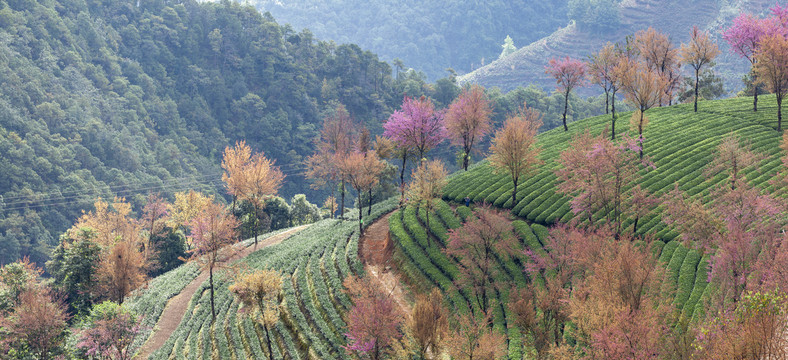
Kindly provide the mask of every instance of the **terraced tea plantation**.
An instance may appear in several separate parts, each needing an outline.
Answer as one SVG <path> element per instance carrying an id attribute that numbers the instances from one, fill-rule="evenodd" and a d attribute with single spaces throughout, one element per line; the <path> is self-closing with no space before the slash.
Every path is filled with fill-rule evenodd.
<path id="1" fill-rule="evenodd" d="M 708 180 L 703 174 L 704 166 L 711 161 L 714 151 L 722 138 L 731 133 L 735 133 L 752 144 L 754 150 L 767 156 L 756 169 L 748 171 L 747 177 L 751 184 L 769 189 L 768 181 L 778 170 L 781 164 L 779 147 L 781 135 L 776 129 L 776 104 L 773 96 L 763 96 L 757 113 L 752 112 L 752 98 L 737 98 L 699 103 L 699 113 L 693 113 L 691 104 L 651 109 L 647 113 L 649 124 L 644 133 L 645 141 L 645 154 L 651 157 L 656 166 L 655 170 L 644 172 L 642 186 L 657 196 L 671 190 L 677 182 L 680 189 L 692 196 L 703 196 L 708 194 L 709 188 L 723 180 L 723 174 Z M 557 176 L 553 173 L 559 165 L 557 161 L 560 153 L 566 149 L 572 137 L 587 130 L 597 134 L 610 125 L 609 115 L 587 119 L 571 124 L 569 133 L 557 128 L 539 135 L 538 144 L 542 149 L 541 158 L 544 162 L 533 176 L 524 180 L 518 188 L 518 203 L 512 206 L 511 195 L 513 184 L 507 175 L 495 175 L 486 161 L 477 164 L 467 172 L 459 173 L 452 177 L 444 191 L 444 200 L 460 202 L 468 195 L 475 204 L 486 202 L 502 208 L 512 209 L 513 214 L 534 223 L 545 225 L 569 221 L 574 217 L 567 197 L 556 192 Z M 669 230 L 662 221 L 659 210 L 647 218 L 641 220 L 638 230 L 639 234 L 654 233 L 659 238 L 667 241 L 676 238 L 676 233 Z M 627 129 L 631 113 L 622 113 L 617 122 L 617 129 Z"/>
<path id="2" fill-rule="evenodd" d="M 446 202 L 440 202 L 430 217 L 430 226 L 426 227 L 426 211 L 420 211 L 419 217 L 412 206 L 393 214 L 389 219 L 391 235 L 397 247 L 396 258 L 400 269 L 409 284 L 417 291 L 424 292 L 433 287 L 439 287 L 447 299 L 445 304 L 455 311 L 467 312 L 471 307 L 478 308 L 467 289 L 460 289 L 454 284 L 459 272 L 457 260 L 449 258 L 440 250 L 446 246 L 448 230 L 460 227 L 464 221 L 473 215 L 472 210 L 464 206 L 460 206 L 453 210 Z M 695 313 L 703 311 L 702 298 L 710 295 L 707 291 L 708 255 L 701 258 L 697 250 L 691 250 L 675 241 L 668 242 L 654 241 L 651 250 L 659 257 L 660 263 L 668 269 L 661 291 L 674 295 L 675 307 L 690 319 Z M 526 249 L 536 253 L 545 252 L 545 245 L 549 239 L 549 231 L 544 225 L 530 224 L 521 220 L 515 220 L 512 225 L 520 241 L 516 257 L 505 261 L 500 254 L 496 254 L 497 264 L 505 270 L 495 281 L 502 284 L 513 284 L 520 288 L 531 282 L 535 286 L 544 286 L 544 278 L 529 279 L 524 271 L 525 263 L 531 260 L 525 255 Z M 510 359 L 522 359 L 524 354 L 531 354 L 531 349 L 524 347 L 520 330 L 516 326 L 507 306 L 509 302 L 509 289 L 499 287 L 496 291 L 493 313 L 494 327 L 508 337 L 508 354 Z"/>
<path id="3" fill-rule="evenodd" d="M 342 316 L 352 305 L 349 298 L 342 291 L 342 281 L 347 275 L 359 273 L 364 270 L 358 256 L 358 225 L 356 221 L 343 221 L 328 219 L 313 224 L 279 244 L 263 248 L 246 257 L 242 262 L 251 269 L 271 268 L 280 271 L 283 276 L 284 302 L 286 306 L 273 330 L 274 345 L 273 350 L 276 359 L 343 359 L 347 357 L 341 345 L 345 344 L 346 325 Z M 181 323 L 165 345 L 151 355 L 150 359 L 264 359 L 265 336 L 262 328 L 239 312 L 239 303 L 227 289 L 233 281 L 230 276 L 215 277 L 217 318 L 215 324 L 211 325 L 210 302 L 208 283 L 204 283 L 191 300 Z M 164 293 L 174 294 L 197 275 L 194 265 L 187 264 L 153 281 L 150 288 L 130 302 L 143 304 L 138 308 L 153 309 L 145 318 L 146 325 L 154 324 L 166 301 Z M 373 220 L 392 210 L 397 204 L 396 198 L 373 206 L 372 216 L 365 217 L 365 223 L 371 224 Z M 352 220 L 358 214 L 352 210 L 348 215 Z"/>

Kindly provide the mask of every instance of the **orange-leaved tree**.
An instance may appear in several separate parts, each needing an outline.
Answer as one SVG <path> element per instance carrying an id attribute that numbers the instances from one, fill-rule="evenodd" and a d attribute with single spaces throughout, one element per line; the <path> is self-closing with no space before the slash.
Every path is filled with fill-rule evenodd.
<path id="1" fill-rule="evenodd" d="M 697 26 L 693 26 L 691 33 L 691 38 L 689 44 L 681 44 L 681 58 L 683 62 L 693 67 L 695 74 L 694 99 L 694 111 L 697 113 L 699 86 L 699 75 L 702 68 L 706 65 L 710 65 L 720 52 L 716 44 L 710 39 L 708 34 L 699 30 Z"/>
<path id="2" fill-rule="evenodd" d="M 352 149 L 353 141 L 353 122 L 345 107 L 340 104 L 334 109 L 334 113 L 324 118 L 319 140 L 316 143 L 316 152 L 306 159 L 306 177 L 313 181 L 313 187 L 320 188 L 326 186 L 331 190 L 332 198 L 335 181 L 339 183 L 341 195 L 340 212 L 340 218 L 344 218 L 345 180 L 339 170 L 339 160 Z"/>
<path id="3" fill-rule="evenodd" d="M 495 360 L 503 358 L 506 354 L 506 337 L 490 326 L 492 322 L 492 311 L 488 310 L 483 314 L 481 319 L 470 311 L 464 312 L 459 311 L 455 313 L 454 320 L 452 324 L 452 330 L 449 336 L 447 346 L 449 354 L 455 359 L 484 359 Z"/>
<path id="4" fill-rule="evenodd" d="M 657 104 L 662 105 L 662 99 L 667 98 L 669 106 L 672 102 L 673 93 L 678 87 L 682 79 L 680 72 L 680 64 L 679 53 L 667 35 L 650 27 L 646 30 L 638 31 L 635 35 L 635 45 L 647 68 L 652 71 L 657 73 L 663 80 L 661 88 L 661 97 L 657 100 Z"/>
<path id="5" fill-rule="evenodd" d="M 243 140 L 236 143 L 235 147 L 225 147 L 221 166 L 224 170 L 222 176 L 222 180 L 225 184 L 227 191 L 232 197 L 233 201 L 231 211 L 235 213 L 237 198 L 243 195 L 244 182 L 246 178 L 244 175 L 244 171 L 251 158 L 252 154 L 251 148 Z"/>
<path id="6" fill-rule="evenodd" d="M 191 189 L 187 192 L 177 192 L 174 194 L 175 200 L 170 206 L 170 211 L 169 226 L 175 229 L 181 228 L 184 226 L 200 213 L 207 205 L 213 202 L 213 195 L 206 195 L 200 192 Z"/>
<path id="7" fill-rule="evenodd" d="M 482 87 L 475 85 L 464 89 L 457 99 L 454 100 L 449 107 L 444 118 L 449 137 L 454 145 L 462 147 L 463 155 L 463 169 L 467 171 L 470 159 L 470 154 L 475 142 L 481 141 L 486 134 L 490 131 L 490 117 L 492 110 L 490 103 Z"/>
<path id="8" fill-rule="evenodd" d="M 209 273 L 210 291 L 212 320 L 215 320 L 214 287 L 213 275 L 215 267 L 222 261 L 229 257 L 228 253 L 232 252 L 231 245 L 234 239 L 238 222 L 234 216 L 228 213 L 221 204 L 209 203 L 194 217 L 187 224 L 190 230 L 189 239 L 192 243 L 191 258 L 197 261 L 203 269 L 208 269 Z"/>
<path id="9" fill-rule="evenodd" d="M 285 177 L 283 173 L 278 167 L 274 167 L 274 162 L 265 157 L 263 153 L 259 153 L 252 156 L 248 163 L 243 167 L 243 178 L 241 192 L 241 198 L 252 204 L 254 211 L 254 245 L 257 246 L 260 226 L 260 217 L 264 207 L 266 200 L 276 195 Z"/>
<path id="10" fill-rule="evenodd" d="M 429 294 L 419 295 L 415 304 L 410 318 L 407 325 L 409 330 L 415 341 L 419 355 L 426 360 L 428 351 L 435 355 L 440 354 L 447 339 L 448 333 L 448 313 L 443 304 L 443 296 L 441 292 L 438 288 L 434 288 Z"/>
<path id="11" fill-rule="evenodd" d="M 641 144 L 640 155 L 642 159 L 643 149 L 642 135 L 644 128 L 647 123 L 645 113 L 649 109 L 659 104 L 662 98 L 666 81 L 658 72 L 643 64 L 631 59 L 624 57 L 620 61 L 615 70 L 618 74 L 620 80 L 621 88 L 625 95 L 625 99 L 638 110 L 633 115 L 632 119 L 637 129 Z"/>
<path id="12" fill-rule="evenodd" d="M 429 160 L 431 161 L 421 163 L 413 172 L 412 177 L 407 190 L 409 201 L 417 207 L 417 213 L 422 207 L 426 212 L 426 222 L 427 228 L 430 228 L 430 212 L 434 209 L 436 198 L 440 197 L 443 188 L 447 182 L 446 177 L 448 173 L 441 160 Z M 428 247 L 432 245 L 428 237 Z"/>
<path id="13" fill-rule="evenodd" d="M 516 113 L 508 117 L 503 127 L 496 132 L 492 140 L 491 149 L 492 155 L 488 158 L 496 173 L 508 173 L 512 179 L 514 186 L 512 192 L 512 209 L 517 205 L 517 188 L 520 178 L 526 176 L 542 161 L 538 158 L 540 150 L 536 145 L 536 138 L 537 132 L 542 123 L 542 115 L 537 111 L 524 105 Z"/>
<path id="14" fill-rule="evenodd" d="M 279 307 L 283 297 L 282 290 L 282 276 L 275 270 L 266 269 L 249 273 L 240 274 L 229 288 L 229 291 L 236 295 L 243 305 L 243 309 L 241 311 L 261 325 L 265 331 L 269 357 L 273 359 L 272 346 L 272 341 L 270 333 L 270 327 L 278 323 L 280 311 Z"/>
<path id="15" fill-rule="evenodd" d="M 359 225 L 359 233 L 363 232 L 361 194 L 377 185 L 380 174 L 384 169 L 385 165 L 377 156 L 373 151 L 366 154 L 359 152 L 351 152 L 338 159 L 340 172 L 356 191 L 359 201 L 359 213 L 358 217 Z"/>
<path id="16" fill-rule="evenodd" d="M 757 74 L 757 81 L 765 85 L 775 94 L 778 107 L 777 111 L 778 117 L 777 130 L 781 132 L 781 124 L 782 116 L 781 107 L 784 96 L 788 88 L 788 39 L 785 35 L 778 33 L 774 33 L 762 38 L 755 56 L 757 60 L 754 66 L 755 73 Z"/>
<path id="17" fill-rule="evenodd" d="M 101 295 L 118 303 L 122 303 L 126 295 L 144 282 L 145 278 L 145 259 L 142 249 L 143 240 L 140 223 L 131 217 L 131 205 L 122 198 L 115 198 L 112 204 L 105 202 L 99 198 L 94 204 L 95 211 L 84 213 L 72 228 L 67 231 L 71 238 L 78 238 L 78 233 L 84 228 L 94 229 L 95 241 L 101 248 L 97 273 L 98 285 Z"/>

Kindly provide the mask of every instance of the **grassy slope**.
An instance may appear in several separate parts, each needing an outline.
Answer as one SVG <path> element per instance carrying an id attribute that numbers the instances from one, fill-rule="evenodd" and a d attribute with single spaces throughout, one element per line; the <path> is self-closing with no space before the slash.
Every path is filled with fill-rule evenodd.
<path id="1" fill-rule="evenodd" d="M 278 244 L 256 251 L 240 262 L 251 269 L 274 268 L 283 274 L 284 310 L 272 332 L 275 358 L 304 359 L 309 358 L 336 359 L 347 358 L 341 347 L 345 342 L 346 325 L 341 315 L 351 307 L 350 299 L 341 291 L 343 277 L 363 271 L 358 255 L 358 222 L 327 219 L 316 223 Z M 238 312 L 239 304 L 228 290 L 232 280 L 229 276 L 221 275 L 215 279 L 217 318 L 215 324 L 211 326 L 209 289 L 207 281 L 194 296 L 179 327 L 163 347 L 151 355 L 150 359 L 206 359 L 217 358 L 228 359 L 265 358 L 265 337 L 263 329 Z M 128 302 L 142 315 L 147 326 L 154 324 L 168 298 L 174 295 L 196 276 L 196 265 L 187 264 L 151 281 L 150 286 Z M 397 203 L 395 198 L 373 206 L 373 214 L 365 219 L 367 224 L 393 209 Z M 357 213 L 352 210 L 347 218 L 356 219 Z"/>
<path id="2" fill-rule="evenodd" d="M 760 165 L 760 170 L 748 173 L 749 181 L 768 188 L 768 180 L 778 169 L 781 153 L 779 149 L 780 134 L 776 131 L 776 110 L 773 97 L 765 97 L 757 114 L 751 111 L 751 97 L 702 103 L 698 114 L 692 113 L 690 104 L 650 110 L 651 125 L 646 130 L 646 153 L 653 157 L 658 169 L 645 175 L 644 184 L 658 195 L 668 191 L 677 182 L 681 188 L 696 196 L 704 196 L 712 185 L 722 181 L 722 175 L 708 180 L 702 174 L 703 166 L 710 161 L 715 147 L 726 134 L 736 132 L 753 143 L 755 149 L 769 155 Z M 445 245 L 447 228 L 456 228 L 472 211 L 461 205 L 454 211 L 445 203 L 440 203 L 428 229 L 416 219 L 414 209 L 396 212 L 389 220 L 393 238 L 398 250 L 395 255 L 405 279 L 424 291 L 436 285 L 446 294 L 447 304 L 461 311 L 469 306 L 470 293 L 453 285 L 459 271 L 455 259 L 446 258 L 437 246 L 428 247 L 427 238 L 438 239 L 440 246 Z M 541 253 L 548 235 L 546 225 L 573 218 L 566 197 L 556 193 L 554 189 L 557 180 L 553 172 L 558 154 L 565 149 L 572 136 L 587 130 L 598 133 L 609 125 L 609 116 L 601 116 L 573 123 L 568 134 L 558 129 L 541 134 L 539 141 L 544 150 L 541 156 L 546 164 L 517 192 L 520 200 L 513 212 L 530 221 L 516 220 L 513 225 L 520 238 L 520 253 L 527 249 Z M 711 294 L 707 281 L 709 258 L 675 241 L 652 243 L 652 250 L 666 270 L 661 290 L 673 298 L 673 304 L 682 315 L 690 319 L 702 316 L 704 300 Z M 486 201 L 505 208 L 511 207 L 510 199 L 511 183 L 506 176 L 494 175 L 485 161 L 465 173 L 456 173 L 451 176 L 444 194 L 445 200 L 458 201 L 469 195 L 476 203 Z M 533 350 L 522 344 L 523 335 L 512 323 L 508 309 L 500 305 L 508 302 L 508 291 L 504 287 L 494 294 L 499 304 L 494 307 L 495 326 L 509 338 L 509 358 L 519 358 Z M 525 281 L 532 281 L 535 286 L 542 286 L 544 278 L 525 279 L 522 269 L 528 258 L 520 256 L 499 263 L 504 271 L 498 280 L 523 286 Z M 644 231 L 657 232 L 666 241 L 676 236 L 661 223 L 659 214 L 644 222 Z M 630 113 L 624 113 L 618 123 L 618 128 L 626 128 Z"/>
<path id="3" fill-rule="evenodd" d="M 705 102 L 699 103 L 699 113 L 693 113 L 691 104 L 651 109 L 646 113 L 650 120 L 645 132 L 645 154 L 651 157 L 657 169 L 644 173 L 642 185 L 658 196 L 672 189 L 675 184 L 693 196 L 705 196 L 711 186 L 724 180 L 722 175 L 709 179 L 703 176 L 704 166 L 712 159 L 715 148 L 724 136 L 734 132 L 752 143 L 755 150 L 767 155 L 756 170 L 748 171 L 747 178 L 755 185 L 769 188 L 768 180 L 779 170 L 781 153 L 779 146 L 781 134 L 776 131 L 776 105 L 773 96 L 762 96 L 757 114 L 751 111 L 752 99 L 747 97 Z M 597 134 L 610 125 L 609 114 L 572 123 L 569 132 L 556 129 L 540 134 L 538 142 L 542 149 L 541 158 L 545 163 L 518 188 L 518 203 L 513 208 L 513 213 L 531 222 L 547 225 L 572 219 L 574 215 L 571 210 L 566 196 L 556 193 L 555 186 L 557 179 L 553 171 L 560 165 L 556 162 L 560 152 L 566 149 L 572 137 L 587 130 Z M 444 199 L 458 201 L 469 195 L 475 202 L 485 201 L 499 207 L 512 208 L 510 195 L 513 184 L 506 175 L 494 175 L 486 161 L 465 172 L 452 177 L 444 192 Z M 660 221 L 659 211 L 640 222 L 638 233 L 655 232 L 660 239 L 671 240 L 677 236 Z M 617 122 L 617 129 L 628 128 L 630 113 L 622 113 Z"/>

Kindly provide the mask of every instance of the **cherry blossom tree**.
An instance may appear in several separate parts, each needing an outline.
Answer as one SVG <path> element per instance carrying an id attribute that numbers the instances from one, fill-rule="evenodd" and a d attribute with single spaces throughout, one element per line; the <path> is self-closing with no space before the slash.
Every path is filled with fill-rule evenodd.
<path id="1" fill-rule="evenodd" d="M 495 283 L 494 279 L 504 270 L 500 268 L 501 262 L 497 261 L 496 257 L 500 258 L 505 261 L 515 254 L 519 245 L 513 233 L 511 222 L 497 211 L 487 207 L 482 207 L 474 211 L 474 216 L 463 224 L 461 228 L 449 230 L 448 246 L 444 251 L 447 255 L 460 258 L 460 275 L 457 281 L 460 288 L 467 288 L 471 290 L 479 309 L 487 309 L 491 306 L 489 294 L 492 290 Z"/>
<path id="2" fill-rule="evenodd" d="M 142 331 L 141 318 L 123 306 L 110 302 L 106 302 L 96 306 L 88 317 L 89 321 L 87 327 L 80 332 L 77 347 L 83 349 L 87 356 L 108 359 L 128 360 L 134 356 L 131 346 L 137 337 Z"/>
<path id="3" fill-rule="evenodd" d="M 639 160 L 637 154 L 640 150 L 640 141 L 626 137 L 618 145 L 603 135 L 594 136 L 587 132 L 572 140 L 568 149 L 560 154 L 559 162 L 562 166 L 555 172 L 560 181 L 558 190 L 572 197 L 570 204 L 574 214 L 584 214 L 590 224 L 594 224 L 593 214 L 600 213 L 606 220 L 606 224 L 612 228 L 616 237 L 622 235 L 624 219 L 627 214 L 626 209 L 634 209 L 626 206 L 630 190 L 641 178 L 640 169 L 654 167 L 649 159 Z"/>
<path id="4" fill-rule="evenodd" d="M 354 276 L 345 278 L 344 284 L 353 302 L 353 306 L 348 315 L 348 331 L 346 335 L 349 343 L 344 347 L 348 353 L 360 352 L 368 354 L 374 360 L 382 359 L 384 353 L 388 352 L 393 341 L 400 338 L 402 334 L 400 328 L 404 319 L 400 309 L 395 302 L 390 293 L 386 292 L 368 276 L 360 279 Z"/>
<path id="5" fill-rule="evenodd" d="M 490 103 L 481 87 L 475 85 L 464 89 L 457 99 L 450 105 L 446 113 L 445 120 L 449 137 L 454 145 L 462 147 L 463 155 L 463 169 L 467 171 L 469 163 L 471 151 L 475 142 L 481 141 L 490 130 L 490 117 L 492 110 Z"/>
<path id="6" fill-rule="evenodd" d="M 165 201 L 159 194 L 150 194 L 147 199 L 146 204 L 143 208 L 140 223 L 148 235 L 143 246 L 143 256 L 149 269 L 160 266 L 160 264 L 154 263 L 154 258 L 158 249 L 155 249 L 153 240 L 157 237 L 163 235 L 166 230 L 166 222 L 168 221 L 170 204 Z"/>
<path id="7" fill-rule="evenodd" d="M 736 54 L 747 59 L 751 64 L 753 71 L 757 61 L 756 54 L 759 48 L 762 37 L 768 34 L 767 28 L 773 27 L 768 20 L 760 19 L 749 13 L 742 13 L 734 19 L 731 27 L 724 30 L 722 34 L 723 38 L 730 46 L 732 51 Z M 753 111 L 757 111 L 758 95 L 759 91 L 757 77 L 757 73 L 753 72 L 753 93 L 754 97 L 753 102 Z"/>
<path id="8" fill-rule="evenodd" d="M 444 125 L 444 113 L 436 110 L 432 101 L 424 97 L 417 99 L 405 96 L 400 110 L 394 112 L 384 124 L 384 136 L 391 138 L 400 150 L 398 152 L 402 160 L 402 165 L 400 171 L 401 188 L 404 192 L 404 175 L 408 154 L 412 153 L 417 155 L 420 163 L 424 157 L 425 153 L 444 141 L 447 135 L 447 131 Z"/>
<path id="9" fill-rule="evenodd" d="M 568 131 L 566 119 L 568 108 L 568 101 L 570 93 L 573 89 L 584 85 L 585 79 L 586 67 L 585 63 L 579 60 L 566 57 L 562 59 L 550 59 L 548 65 L 545 69 L 545 73 L 549 74 L 555 78 L 557 85 L 557 90 L 564 94 L 565 100 L 563 115 L 563 124 L 565 131 Z"/>

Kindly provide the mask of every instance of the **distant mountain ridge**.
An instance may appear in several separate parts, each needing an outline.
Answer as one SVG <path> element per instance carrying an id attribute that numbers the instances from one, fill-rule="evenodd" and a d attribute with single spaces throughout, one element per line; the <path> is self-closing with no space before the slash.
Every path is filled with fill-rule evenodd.
<path id="1" fill-rule="evenodd" d="M 500 55 L 505 38 L 509 34 L 514 40 L 516 46 L 521 46 L 548 35 L 568 21 L 568 0 L 539 1 L 521 0 L 455 1 L 377 0 L 355 0 L 335 1 L 313 0 L 247 0 L 262 12 L 270 12 L 282 23 L 290 24 L 297 30 L 308 29 L 319 38 L 340 43 L 351 42 L 379 54 L 382 59 L 389 62 L 397 58 L 402 59 L 405 69 L 411 68 L 425 73 L 430 81 L 450 75 L 446 70 L 450 67 L 462 74 L 492 61 Z"/>
<path id="2" fill-rule="evenodd" d="M 554 82 L 544 71 L 544 67 L 550 58 L 568 56 L 584 59 L 607 43 L 623 41 L 626 36 L 647 28 L 652 27 L 669 35 L 677 48 L 682 41 L 688 40 L 691 27 L 695 25 L 709 32 L 718 44 L 722 52 L 715 67 L 716 73 L 724 79 L 726 91 L 736 91 L 742 88 L 741 78 L 749 69 L 747 61 L 730 53 L 728 45 L 721 39 L 720 31 L 729 26 L 732 20 L 741 11 L 757 14 L 767 11 L 774 3 L 767 0 L 722 1 L 716 0 L 674 1 L 644 0 L 624 0 L 618 6 L 619 18 L 620 22 L 614 31 L 599 33 L 589 31 L 573 21 L 549 35 L 517 50 L 511 55 L 488 64 L 458 78 L 459 83 L 474 83 L 489 87 L 497 86 L 506 91 L 532 83 L 547 89 L 554 87 Z M 599 92 L 592 88 L 583 92 L 591 94 Z"/>

